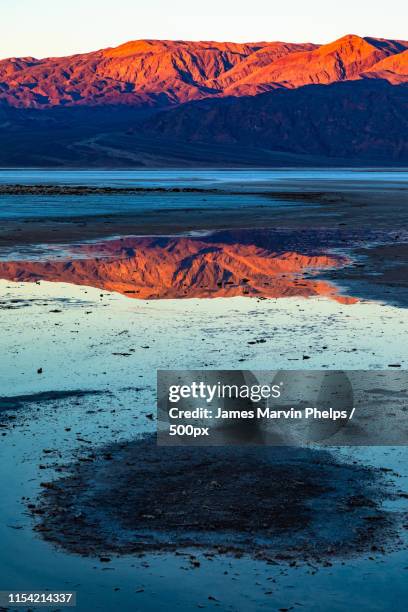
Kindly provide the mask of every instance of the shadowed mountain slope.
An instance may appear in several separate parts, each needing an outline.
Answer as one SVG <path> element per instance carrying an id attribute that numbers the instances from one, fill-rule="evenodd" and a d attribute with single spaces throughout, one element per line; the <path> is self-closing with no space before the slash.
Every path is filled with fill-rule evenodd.
<path id="1" fill-rule="evenodd" d="M 144 123 L 143 128 L 145 132 L 163 139 L 173 138 L 188 143 L 195 143 L 197 147 L 205 143 L 254 148 L 285 153 L 321 156 L 332 158 L 393 161 L 397 163 L 408 163 L 408 86 L 394 87 L 383 81 L 366 80 L 355 82 L 336 83 L 329 86 L 309 86 L 293 90 L 281 90 L 252 97 L 230 98 L 219 100 L 208 100 L 187 104 L 175 109 L 161 113 Z"/>

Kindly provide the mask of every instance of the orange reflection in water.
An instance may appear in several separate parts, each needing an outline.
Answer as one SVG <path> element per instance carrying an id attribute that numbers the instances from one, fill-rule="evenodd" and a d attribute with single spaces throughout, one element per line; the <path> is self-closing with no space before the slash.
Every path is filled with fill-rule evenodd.
<path id="1" fill-rule="evenodd" d="M 346 258 L 332 254 L 306 254 L 291 250 L 275 250 L 252 244 L 217 240 L 180 237 L 135 237 L 108 241 L 100 244 L 87 244 L 76 247 L 75 258 L 69 260 L 29 261 L 0 262 L 0 278 L 16 281 L 33 281 L 42 280 L 90 286 L 127 295 L 134 298 L 148 299 L 230 297 L 237 296 L 253 296 L 275 298 L 298 296 L 308 297 L 325 296 L 345 304 L 354 303 L 356 299 L 339 295 L 337 288 L 326 281 L 303 277 L 305 273 L 341 266 L 348 262 Z"/>

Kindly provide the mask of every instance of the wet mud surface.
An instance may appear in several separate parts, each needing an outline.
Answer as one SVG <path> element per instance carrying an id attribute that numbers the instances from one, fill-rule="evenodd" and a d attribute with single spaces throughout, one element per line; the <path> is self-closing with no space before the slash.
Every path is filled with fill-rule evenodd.
<path id="1" fill-rule="evenodd" d="M 36 209 L 22 220 L 3 215 L 0 231 L 0 247 L 7 247 L 100 239 L 121 235 L 157 235 L 239 228 L 246 229 L 284 227 L 301 229 L 310 228 L 343 228 L 355 230 L 374 229 L 392 230 L 406 226 L 408 193 L 406 187 L 402 186 L 386 189 L 364 182 L 354 189 L 335 181 L 330 185 L 311 182 L 299 183 L 296 189 L 289 187 L 274 187 L 270 184 L 262 185 L 256 191 L 245 185 L 231 189 L 208 189 L 189 187 L 100 187 L 50 184 L 46 185 L 0 185 L 0 197 L 15 198 L 33 197 L 32 203 L 38 203 L 41 218 L 37 217 Z M 88 214 L 85 203 L 82 214 L 46 213 L 48 195 L 52 202 L 67 195 L 69 203 L 76 196 L 88 203 L 101 196 L 112 199 L 111 213 Z M 159 198 L 152 211 L 144 203 L 144 199 L 149 193 Z M 122 196 L 128 203 L 118 211 L 113 200 Z M 225 196 L 234 197 L 233 205 L 226 205 Z M 168 197 L 178 198 L 176 207 Z M 293 215 L 293 205 L 297 207 Z M 367 214 L 369 210 L 369 225 Z"/>
<path id="2" fill-rule="evenodd" d="M 108 555 L 198 549 L 212 554 L 219 553 L 250 556 L 267 561 L 295 563 L 308 560 L 329 565 L 331 560 L 369 552 L 378 554 L 399 548 L 398 523 L 404 518 L 381 509 L 383 501 L 396 495 L 382 470 L 337 462 L 329 452 L 307 449 L 168 448 L 158 447 L 154 436 L 150 435 L 131 442 L 113 445 L 81 454 L 73 464 L 65 467 L 66 475 L 57 480 L 41 483 L 43 494 L 29 508 L 36 520 L 36 530 L 46 539 L 72 552 L 98 556 L 109 561 Z"/>
<path id="3" fill-rule="evenodd" d="M 348 292 L 362 298 L 380 300 L 404 308 L 408 308 L 408 243 L 400 242 L 398 234 L 387 244 L 382 244 L 357 248 L 352 253 L 354 263 L 337 271 L 331 271 L 321 277 L 336 282 L 345 287 L 349 287 Z"/>

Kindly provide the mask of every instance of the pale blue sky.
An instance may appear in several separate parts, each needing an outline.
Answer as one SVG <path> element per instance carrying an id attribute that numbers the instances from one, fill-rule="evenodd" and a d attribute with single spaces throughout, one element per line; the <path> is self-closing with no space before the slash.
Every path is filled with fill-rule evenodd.
<path id="1" fill-rule="evenodd" d="M 340 2 L 330 2 L 325 0 L 259 0 L 250 2 L 246 0 L 172 0 L 0 0 L 0 58 L 13 56 L 32 55 L 38 57 L 88 51 L 119 44 L 129 40 L 141 38 L 160 38 L 196 40 L 233 40 L 238 41 L 277 40 L 327 42 L 348 33 L 393 38 L 408 38 L 408 12 L 406 0 L 397 0 L 387 3 L 371 0 L 344 0 Z"/>

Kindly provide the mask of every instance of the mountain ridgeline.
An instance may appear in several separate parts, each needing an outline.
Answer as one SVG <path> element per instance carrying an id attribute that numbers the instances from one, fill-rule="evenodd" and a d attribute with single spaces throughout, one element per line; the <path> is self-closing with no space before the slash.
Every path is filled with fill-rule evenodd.
<path id="1" fill-rule="evenodd" d="M 348 35 L 329 44 L 268 42 L 252 43 L 230 43 L 142 40 L 90 53 L 58 58 L 11 58 L 0 61 L 0 162 L 2 166 L 35 166 L 74 167 L 83 166 L 138 167 L 228 165 L 284 166 L 289 165 L 406 165 L 408 161 L 408 42 Z"/>

